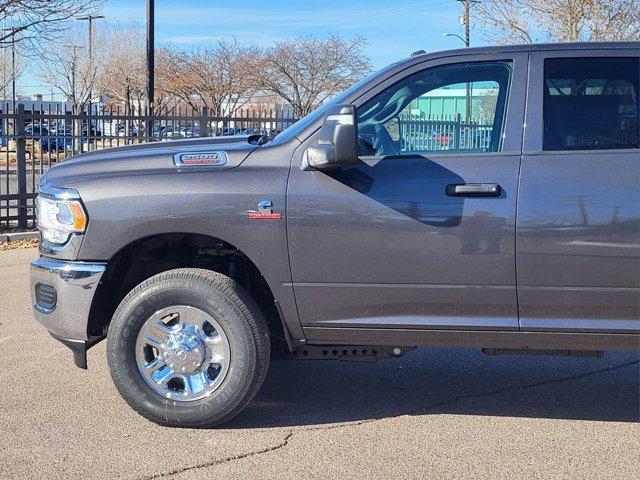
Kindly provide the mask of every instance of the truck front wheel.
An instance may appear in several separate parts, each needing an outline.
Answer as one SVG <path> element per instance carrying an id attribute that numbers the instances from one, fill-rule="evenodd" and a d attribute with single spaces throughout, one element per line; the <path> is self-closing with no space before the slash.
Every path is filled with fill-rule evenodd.
<path id="1" fill-rule="evenodd" d="M 175 269 L 151 277 L 133 289 L 122 301 L 115 312 L 108 332 L 107 353 L 111 376 L 121 395 L 130 406 L 146 418 L 161 425 L 188 427 L 209 427 L 225 422 L 241 411 L 253 398 L 258 391 L 266 375 L 269 361 L 269 333 L 262 312 L 246 291 L 230 278 L 219 273 L 201 269 Z"/>

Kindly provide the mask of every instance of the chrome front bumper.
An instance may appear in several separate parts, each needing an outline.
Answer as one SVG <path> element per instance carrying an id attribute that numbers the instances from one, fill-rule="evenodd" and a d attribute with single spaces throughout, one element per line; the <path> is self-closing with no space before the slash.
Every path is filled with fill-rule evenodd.
<path id="1" fill-rule="evenodd" d="M 86 349 L 89 342 L 87 329 L 90 309 L 96 289 L 106 268 L 106 263 L 92 263 L 72 261 L 62 261 L 41 257 L 32 261 L 30 269 L 30 291 L 35 319 L 49 330 L 52 335 L 76 352 L 76 347 Z M 47 293 L 46 297 L 36 292 L 42 292 L 43 286 Z"/>

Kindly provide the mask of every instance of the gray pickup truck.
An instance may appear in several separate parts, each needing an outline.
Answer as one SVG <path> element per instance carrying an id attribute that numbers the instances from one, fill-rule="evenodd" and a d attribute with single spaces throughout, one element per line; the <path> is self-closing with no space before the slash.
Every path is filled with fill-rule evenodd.
<path id="1" fill-rule="evenodd" d="M 40 257 L 31 263 L 30 287 L 36 319 L 73 351 L 76 365 L 86 369 L 86 350 L 107 337 L 107 358 L 114 384 L 131 407 L 155 423 L 177 426 L 210 426 L 229 420 L 249 403 L 260 388 L 272 357 L 367 361 L 400 355 L 417 346 L 478 347 L 490 354 L 596 355 L 605 350 L 640 350 L 640 201 L 639 42 L 474 48 L 436 53 L 419 52 L 362 80 L 274 138 L 203 138 L 116 148 L 80 155 L 50 169 L 41 182 L 36 212 L 41 233 Z"/>

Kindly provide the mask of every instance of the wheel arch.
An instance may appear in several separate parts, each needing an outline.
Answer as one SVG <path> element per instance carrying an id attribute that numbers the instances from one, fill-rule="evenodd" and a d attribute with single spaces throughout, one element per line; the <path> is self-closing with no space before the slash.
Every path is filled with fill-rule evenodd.
<path id="1" fill-rule="evenodd" d="M 88 338 L 93 339 L 105 337 L 114 312 L 122 300 L 136 285 L 157 274 L 176 268 L 193 267 L 204 268 L 224 274 L 234 279 L 255 299 L 267 320 L 271 336 L 280 341 L 291 350 L 293 336 L 280 306 L 279 301 L 266 278 L 253 260 L 233 244 L 219 237 L 189 232 L 169 232 L 150 234 L 131 241 L 117 250 L 107 263 L 107 267 L 92 302 L 87 329 Z"/>

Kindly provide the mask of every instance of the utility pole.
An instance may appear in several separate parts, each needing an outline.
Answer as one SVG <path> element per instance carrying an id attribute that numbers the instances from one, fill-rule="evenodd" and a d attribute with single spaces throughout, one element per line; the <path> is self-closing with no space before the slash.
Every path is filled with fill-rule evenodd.
<path id="1" fill-rule="evenodd" d="M 465 31 L 464 37 L 465 48 L 470 48 L 470 12 L 472 3 L 478 3 L 479 0 L 456 0 L 463 4 L 463 11 L 461 23 L 463 23 Z M 468 81 L 466 84 L 466 119 L 467 127 L 468 129 L 472 118 L 472 110 L 473 106 L 472 101 L 472 85 Z"/>
<path id="2" fill-rule="evenodd" d="M 104 19 L 105 17 L 101 15 L 88 15 L 81 17 L 77 17 L 77 20 L 82 21 L 88 21 L 88 65 L 87 69 L 90 76 L 93 66 L 93 47 L 92 49 L 93 39 L 92 28 L 93 20 Z M 91 114 L 92 100 L 92 81 L 89 81 L 88 101 L 89 105 L 89 114 Z"/>
<path id="3" fill-rule="evenodd" d="M 465 29 L 464 40 L 466 47 L 470 47 L 470 9 L 472 3 L 477 3 L 477 0 L 456 0 L 463 4 L 463 12 L 461 21 L 464 25 Z"/>

